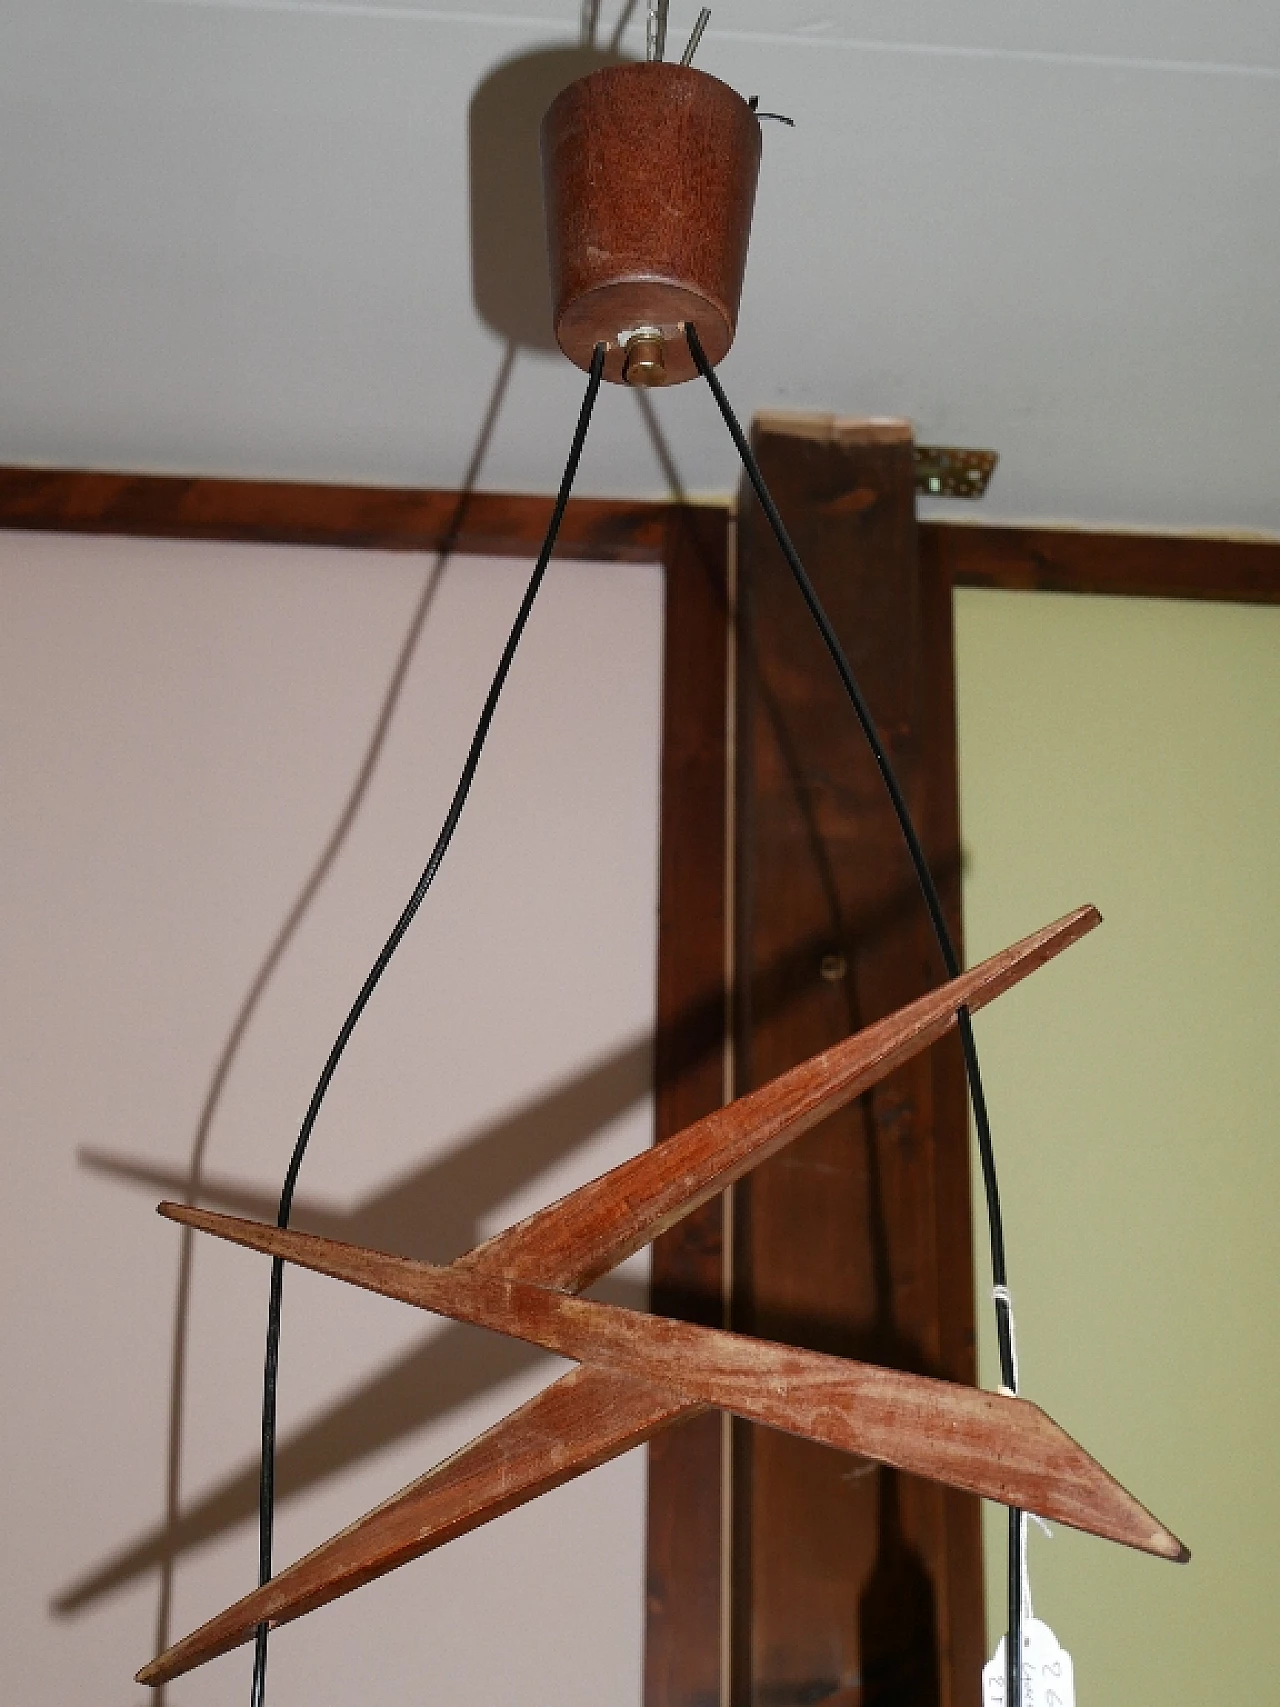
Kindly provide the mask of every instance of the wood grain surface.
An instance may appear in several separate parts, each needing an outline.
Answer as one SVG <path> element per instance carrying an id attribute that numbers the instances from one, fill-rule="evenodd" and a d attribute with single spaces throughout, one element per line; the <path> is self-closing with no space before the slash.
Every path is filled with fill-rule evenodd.
<path id="1" fill-rule="evenodd" d="M 1107 532 L 1085 529 L 966 525 L 926 523 L 920 529 L 923 548 L 933 555 L 950 585 L 1018 590 L 1071 592 L 1271 604 L 1280 602 L 1280 540 Z"/>
<path id="2" fill-rule="evenodd" d="M 579 1291 L 763 1161 L 871 1088 L 951 1029 L 961 1006 L 977 1011 L 1100 923 L 1096 908 L 1085 905 L 915 1001 L 700 1120 L 666 1142 L 636 1155 L 461 1257 L 455 1267 L 480 1266 L 506 1276 Z"/>
<path id="3" fill-rule="evenodd" d="M 265 1621 L 275 1627 L 306 1614 L 636 1446 L 672 1422 L 699 1414 L 703 1406 L 615 1371 L 579 1366 L 417 1481 L 177 1643 L 139 1672 L 136 1681 L 157 1687 L 252 1639 L 258 1624 Z"/>
<path id="4" fill-rule="evenodd" d="M 606 342 L 605 379 L 624 379 L 620 330 L 650 325 L 665 334 L 667 384 L 691 380 L 697 372 L 680 329 L 686 319 L 696 323 L 710 363 L 719 363 L 734 339 L 762 147 L 760 124 L 746 100 L 728 85 L 702 71 L 664 62 L 604 67 L 566 87 L 548 109 L 540 134 L 556 337 L 565 355 L 585 370 L 597 341 Z"/>
<path id="5" fill-rule="evenodd" d="M 616 1371 L 692 1403 L 710 1404 L 761 1424 L 934 1479 L 1164 1558 L 1180 1562 L 1189 1556 L 1182 1544 L 1044 1413 L 1025 1400 L 570 1296 L 560 1291 L 453 1265 L 441 1267 L 323 1238 L 168 1202 L 158 1211 L 167 1218 L 405 1303 L 526 1341 L 582 1363 Z"/>
<path id="6" fill-rule="evenodd" d="M 660 1144 L 728 1100 L 725 1049 L 728 1021 L 726 948 L 727 800 L 728 732 L 726 722 L 730 626 L 730 519 L 727 509 L 683 508 L 673 512 L 663 557 L 666 579 L 656 1022 L 654 1040 L 654 1137 Z M 722 1416 L 709 1411 L 659 1433 L 649 1444 L 646 1513 L 644 1707 L 690 1707 L 719 1700 L 722 1620 Z M 653 1242 L 650 1275 L 651 1309 L 660 1314 L 724 1326 L 724 1200 L 712 1199 Z"/>
<path id="7" fill-rule="evenodd" d="M 952 1025 L 960 1005 L 978 1010 L 1098 924 L 1097 910 L 1084 906 L 764 1089 L 694 1123 L 668 1142 L 640 1154 L 469 1253 L 447 1270 L 420 1265 L 424 1274 L 539 1279 L 548 1285 L 579 1289 L 702 1202 L 753 1163 L 932 1043 Z M 166 1652 L 138 1675 L 141 1682 L 159 1684 L 249 1639 L 258 1622 L 285 1623 L 623 1452 L 674 1422 L 691 1419 L 710 1402 L 695 1394 L 655 1389 L 648 1377 L 625 1378 L 614 1392 L 613 1374 L 594 1369 L 567 1376 L 452 1458 Z M 225 1233 L 233 1222 L 216 1217 L 189 1224 Z M 378 1253 L 364 1253 L 384 1277 L 390 1272 Z M 332 1245 L 344 1263 L 360 1248 Z M 187 1210 L 164 1206 L 169 1218 L 187 1220 Z M 618 1319 L 662 1321 L 621 1312 Z M 608 1369 L 630 1376 L 614 1357 Z M 234 1222 L 243 1231 L 257 1224 Z"/>
<path id="8" fill-rule="evenodd" d="M 918 526 L 920 681 L 926 685 L 918 709 L 919 742 L 928 760 L 927 784 L 918 800 L 919 826 L 954 943 L 963 946 L 961 826 L 955 676 L 953 588 L 928 551 Z M 978 1679 L 987 1656 L 984 1575 L 973 1563 L 983 1557 L 980 1502 L 939 1490 L 938 1573 L 934 1592 L 939 1704 L 958 1707 L 978 1701 Z M 862 1630 L 871 1649 L 866 1707 L 873 1707 L 879 1695 L 900 1693 L 904 1707 L 913 1707 L 910 1690 L 901 1690 L 900 1655 L 910 1649 L 912 1615 L 901 1614 L 918 1594 L 922 1624 L 926 1602 L 903 1528 L 903 1503 L 887 1474 L 880 1477 L 877 1548 L 881 1566 L 869 1585 Z M 959 1214 L 952 1209 L 935 1217 L 934 1269 L 939 1305 L 936 1324 L 938 1370 L 958 1379 L 977 1381 L 973 1300 L 976 1278 L 988 1271 L 985 1251 L 975 1260 L 975 1233 L 985 1246 L 985 1219 Z M 931 1052 L 929 1087 L 935 1133 L 929 1189 L 938 1204 L 954 1206 L 970 1201 L 970 1129 L 968 1087 L 958 1039 Z M 892 1630 L 892 1643 L 875 1651 L 874 1630 Z M 968 1298 L 971 1307 L 956 1309 L 954 1300 Z M 930 1706 L 926 1677 L 919 1693 Z"/>
<path id="9" fill-rule="evenodd" d="M 737 1091 L 750 1090 L 930 989 L 943 971 L 887 794 L 835 671 L 755 499 L 744 491 L 739 525 Z M 856 1682 L 868 1707 L 977 1707 L 984 1641 L 981 1540 L 976 1501 L 891 1471 L 855 1476 L 841 1457 L 809 1441 L 735 1424 L 733 1436 L 733 1707 L 815 1702 Z M 954 1043 L 944 1039 L 761 1167 L 736 1191 L 733 1326 L 758 1337 L 962 1382 L 975 1380 L 968 1123 Z M 927 611 L 917 555 L 914 448 L 908 423 L 772 413 L 755 421 L 752 438 L 766 480 L 856 674 L 911 806 L 959 938 L 956 797 L 951 656 L 928 636 L 943 630 L 950 590 L 929 584 L 942 609 Z"/>
<path id="10" fill-rule="evenodd" d="M 274 481 L 0 466 L 0 528 L 209 539 L 499 555 L 533 555 L 539 547 L 553 501 L 552 496 Z M 950 585 L 1271 603 L 1280 602 L 1280 540 L 926 522 L 919 526 L 919 543 Z M 575 498 L 568 507 L 557 547 L 563 556 L 591 559 L 653 561 L 663 556 L 668 518 L 678 506 L 644 500 Z"/>
<path id="11" fill-rule="evenodd" d="M 523 556 L 537 555 L 555 499 L 536 495 L 370 487 L 12 468 L 0 468 L 0 526 L 19 529 L 420 551 Z M 663 503 L 575 498 L 568 504 L 557 542 L 560 557 L 629 561 L 656 561 L 662 554 L 673 506 Z"/>

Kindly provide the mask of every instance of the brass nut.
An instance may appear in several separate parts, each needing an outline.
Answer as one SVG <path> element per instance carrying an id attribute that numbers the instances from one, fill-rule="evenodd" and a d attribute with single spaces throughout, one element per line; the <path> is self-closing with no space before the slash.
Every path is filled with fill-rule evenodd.
<path id="1" fill-rule="evenodd" d="M 623 378 L 628 385 L 650 387 L 664 384 L 666 379 L 663 335 L 658 329 L 642 328 L 629 335 L 624 347 Z"/>

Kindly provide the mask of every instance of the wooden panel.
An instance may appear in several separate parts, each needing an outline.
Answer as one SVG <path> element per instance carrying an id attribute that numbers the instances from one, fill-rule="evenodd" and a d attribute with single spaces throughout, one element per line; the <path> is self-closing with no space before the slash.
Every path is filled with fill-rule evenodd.
<path id="1" fill-rule="evenodd" d="M 726 723 L 728 608 L 728 518 L 724 512 L 685 510 L 672 517 L 666 549 L 666 612 L 657 1017 L 655 1044 L 655 1136 L 660 1143 L 725 1101 L 724 1047 L 726 1034 Z M 716 1707 L 721 1694 L 721 1417 L 712 1412 L 663 1433 L 649 1447 L 644 1707 Z M 651 1307 L 661 1313 L 716 1326 L 723 1322 L 723 1209 L 715 1199 L 656 1241 L 652 1252 Z"/>
<path id="2" fill-rule="evenodd" d="M 745 498 L 741 525 L 738 1090 L 758 1084 L 916 995 L 942 974 L 889 805 L 836 677 L 754 501 Z M 858 1470 L 823 1448 L 739 1425 L 734 1450 L 734 1700 L 741 1707 L 786 1707 L 850 1689 L 857 1701 L 955 1707 L 976 1702 L 982 1632 L 979 1530 L 963 1499 L 887 1471 Z M 954 1060 L 930 1055 L 809 1135 L 739 1188 L 733 1322 L 746 1332 L 968 1382 L 974 1375 L 966 1125 Z M 905 427 L 773 419 L 755 431 L 763 471 L 850 656 L 935 857 L 941 854 L 955 913 L 955 752 L 948 738 L 950 671 L 935 672 L 947 639 L 945 615 L 932 606 L 925 624 L 917 566 L 912 443 Z M 926 634 L 933 677 L 924 673 Z"/>
<path id="3" fill-rule="evenodd" d="M 1280 541 L 1222 539 L 1081 530 L 930 524 L 921 527 L 922 539 L 947 578 L 956 585 L 1266 603 L 1280 603 Z"/>

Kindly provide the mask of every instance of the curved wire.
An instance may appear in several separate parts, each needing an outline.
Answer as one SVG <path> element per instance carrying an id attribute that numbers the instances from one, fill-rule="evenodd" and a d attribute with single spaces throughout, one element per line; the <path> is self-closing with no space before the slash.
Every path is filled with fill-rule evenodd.
<path id="1" fill-rule="evenodd" d="M 713 394 L 762 509 L 830 655 L 873 755 L 905 842 L 948 976 L 954 978 L 962 970 L 940 897 L 905 796 L 847 656 L 784 525 L 748 441 L 705 354 L 692 321 L 685 323 L 685 336 L 695 364 Z M 960 1008 L 957 1019 L 976 1130 L 987 1212 L 994 1287 L 1007 1289 L 1003 1223 L 990 1122 L 969 1010 Z M 1021 1513 L 1009 1509 L 1009 1622 L 1006 1655 L 1009 1704 L 1018 1703 L 1019 1658 L 1021 1646 Z M 1009 1391 L 1017 1391 L 1007 1302 L 996 1300 L 996 1319 L 1002 1382 Z"/>
<path id="2" fill-rule="evenodd" d="M 589 382 L 546 536 L 489 689 L 448 813 L 424 870 L 349 1011 L 320 1074 L 291 1156 L 280 1197 L 277 1225 L 287 1227 L 298 1177 L 320 1108 L 347 1045 L 375 989 L 416 914 L 444 859 L 465 805 L 500 696 L 551 557 L 579 463 L 603 371 L 605 345 L 598 344 L 592 356 Z M 272 1576 L 275 1450 L 279 1352 L 284 1262 L 277 1258 L 272 1263 L 264 1371 L 261 1433 L 262 1449 L 259 1500 L 259 1583 L 264 1585 Z M 251 1707 L 263 1707 L 269 1625 L 264 1622 L 256 1628 Z"/>

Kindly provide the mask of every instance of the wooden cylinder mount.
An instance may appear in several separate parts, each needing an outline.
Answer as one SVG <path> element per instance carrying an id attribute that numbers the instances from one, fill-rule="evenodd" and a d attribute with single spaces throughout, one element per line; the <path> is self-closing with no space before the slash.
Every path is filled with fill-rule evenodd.
<path id="1" fill-rule="evenodd" d="M 673 384 L 696 376 L 682 327 L 691 320 L 712 366 L 724 358 L 735 334 L 761 150 L 760 124 L 746 101 L 727 85 L 700 71 L 660 61 L 604 68 L 570 85 L 553 101 L 542 122 L 542 163 L 555 329 L 560 348 L 585 371 L 598 341 L 606 344 L 605 378 L 616 383 Z"/>

